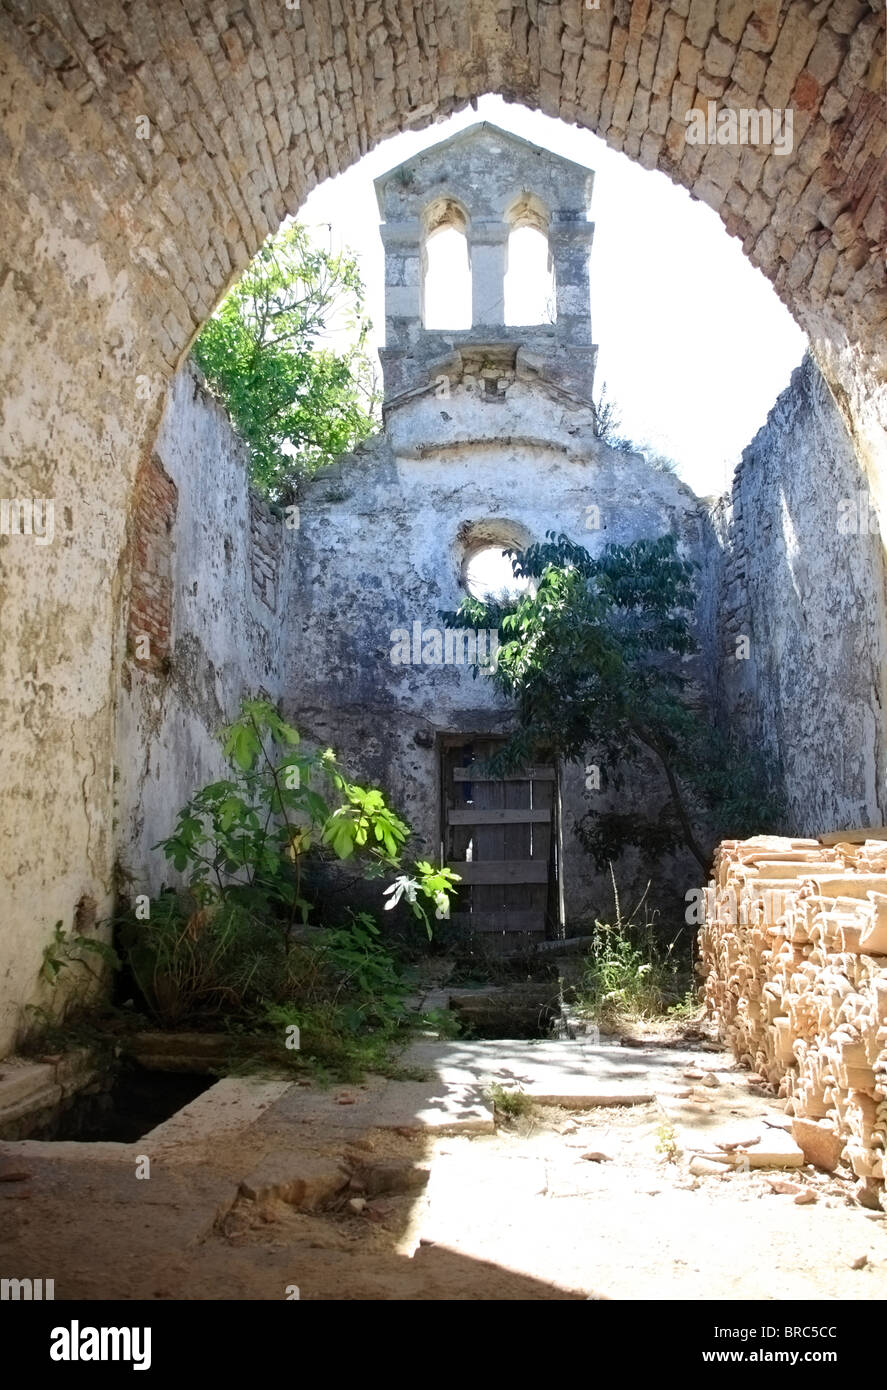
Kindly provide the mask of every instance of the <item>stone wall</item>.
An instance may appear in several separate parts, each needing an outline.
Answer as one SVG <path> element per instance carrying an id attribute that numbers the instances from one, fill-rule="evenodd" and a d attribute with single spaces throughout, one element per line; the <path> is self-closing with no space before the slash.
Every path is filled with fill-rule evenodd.
<path id="1" fill-rule="evenodd" d="M 130 539 L 129 641 L 118 706 L 116 785 L 117 854 L 128 892 L 156 892 L 164 881 L 178 881 L 160 852 L 151 848 L 172 829 L 177 811 L 198 787 L 224 772 L 217 732 L 237 712 L 242 695 L 264 692 L 277 702 L 282 692 L 286 639 L 277 611 L 278 596 L 291 582 L 293 557 L 288 528 L 247 487 L 247 450 L 235 434 L 223 407 L 206 391 L 195 368 L 189 365 L 174 378 L 150 467 L 151 486 L 140 486 L 140 505 L 134 514 Z M 137 635 L 151 623 L 164 585 L 169 607 L 168 630 L 143 658 L 138 657 Z M 144 593 L 154 594 L 146 623 Z M 166 568 L 162 585 L 157 566 Z"/>
<path id="2" fill-rule="evenodd" d="M 455 608 L 463 596 L 463 558 L 479 536 L 513 535 L 522 542 L 562 529 L 592 550 L 673 529 L 692 558 L 703 559 L 707 532 L 704 509 L 675 477 L 581 435 L 588 411 L 559 404 L 534 384 L 510 382 L 505 401 L 489 402 L 480 380 L 453 390 L 437 449 L 416 443 L 442 430 L 440 408 L 433 395 L 389 415 L 387 435 L 376 436 L 309 486 L 300 504 L 300 530 L 290 531 L 247 486 L 246 453 L 225 412 L 190 365 L 175 376 L 154 450 L 141 471 L 128 551 L 127 651 L 119 702 L 115 795 L 116 850 L 126 893 L 153 892 L 178 878 L 154 845 L 171 830 L 177 810 L 199 785 L 223 773 L 216 732 L 235 712 L 241 695 L 262 690 L 282 705 L 307 737 L 335 747 L 354 774 L 382 787 L 417 831 L 422 853 L 440 854 L 440 735 L 501 732 L 509 726 L 507 705 L 484 678 L 473 679 L 466 666 L 392 665 L 390 636 L 395 628 L 440 627 L 439 609 Z M 570 921 L 611 912 L 613 890 L 577 844 L 572 828 L 590 806 L 640 805 L 665 792 L 653 770 L 641 763 L 621 792 L 588 792 L 583 768 L 567 768 L 563 786 L 566 904 Z M 682 858 L 664 869 L 662 897 L 671 907 L 699 872 Z M 629 851 L 618 878 L 626 897 L 642 893 L 650 868 Z M 492 421 L 511 440 L 506 448 L 479 437 Z M 598 507 L 600 528 L 588 529 L 590 507 Z"/>
<path id="3" fill-rule="evenodd" d="M 730 497 L 717 508 L 714 521 L 723 549 L 718 566 L 721 700 L 725 718 L 739 726 L 770 761 L 787 798 L 790 831 L 804 835 L 884 823 L 886 806 L 884 710 L 887 706 L 887 612 L 882 542 L 868 485 L 841 414 L 815 365 L 808 356 L 780 396 L 763 427 L 743 453 Z"/>
<path id="4" fill-rule="evenodd" d="M 747 841 L 721 843 L 715 856 L 699 937 L 701 973 L 708 1012 L 738 1061 L 751 1068 L 768 1089 L 786 1099 L 793 1135 L 808 1161 L 833 1172 L 842 1158 L 860 1180 L 856 1194 L 869 1207 L 885 1206 L 887 1102 L 887 843 L 858 836 L 828 848 L 814 840 L 759 836 Z"/>
<path id="5" fill-rule="evenodd" d="M 418 833 L 426 852 L 437 855 L 441 844 L 441 736 L 504 731 L 509 723 L 507 705 L 483 675 L 474 680 L 466 665 L 393 664 L 394 632 L 443 628 L 438 612 L 454 610 L 466 593 L 461 577 L 465 558 L 480 535 L 499 545 L 545 539 L 546 531 L 563 532 L 595 554 L 605 545 L 673 532 L 687 555 L 701 563 L 706 553 L 707 518 L 704 507 L 675 476 L 655 469 L 638 456 L 608 448 L 594 437 L 588 409 L 518 372 L 505 383 L 501 399 L 487 396 L 483 381 L 466 375 L 443 401 L 431 391 L 389 413 L 384 436 L 374 438 L 309 487 L 302 501 L 294 583 L 284 621 L 292 641 L 285 707 L 295 723 L 314 738 L 329 740 L 361 776 L 384 787 Z M 566 768 L 563 788 L 566 909 L 571 922 L 613 913 L 610 876 L 598 873 L 572 832 L 586 810 L 653 806 L 668 799 L 662 776 L 640 763 L 618 789 L 588 790 L 584 765 Z M 658 898 L 672 910 L 699 875 L 695 861 L 679 856 L 659 868 Z M 641 896 L 651 868 L 631 851 L 619 865 L 619 884 L 626 898 Z M 701 692 L 705 684 L 705 663 L 694 663 Z M 589 748 L 588 764 L 601 761 Z"/>
<path id="6" fill-rule="evenodd" d="M 793 834 L 880 823 L 884 818 L 882 701 L 887 639 L 887 607 L 875 513 L 843 419 L 813 362 L 807 358 L 741 460 L 731 496 L 720 501 L 710 520 L 676 479 L 647 468 L 638 457 L 576 442 L 575 420 L 533 383 L 510 382 L 505 402 L 487 400 L 480 381 L 457 387 L 445 413 L 432 393 L 389 415 L 388 429 L 312 484 L 301 504 L 301 530 L 292 533 L 246 487 L 246 455 L 222 409 L 188 367 L 174 381 L 156 447 L 141 470 L 129 546 L 132 584 L 118 737 L 116 815 L 121 866 L 156 890 L 166 866 L 151 850 L 192 790 L 221 769 L 214 734 L 245 692 L 263 688 L 311 737 L 332 743 L 360 775 L 385 787 L 435 855 L 439 848 L 439 735 L 463 731 L 480 734 L 507 727 L 507 710 L 486 681 L 457 666 L 391 665 L 392 631 L 438 625 L 438 611 L 459 604 L 463 559 L 479 524 L 503 525 L 523 540 L 560 529 L 590 547 L 674 528 L 701 566 L 699 692 L 755 747 L 762 746 L 785 793 Z M 573 768 L 565 779 L 567 909 L 573 919 L 608 910 L 610 890 L 579 848 L 571 831 L 590 803 L 583 776 Z M 623 867 L 626 892 L 643 885 L 645 866 L 629 855 Z M 628 799 L 643 801 L 656 782 L 647 768 Z M 512 442 L 505 451 L 484 435 L 492 421 Z M 695 869 L 674 865 L 674 885 L 693 882 Z M 586 529 L 590 505 L 600 508 L 600 532 Z M 151 650 L 137 658 L 135 641 L 148 632 Z"/>
<path id="7" fill-rule="evenodd" d="M 494 402 L 470 376 L 443 405 L 431 392 L 390 413 L 386 429 L 310 485 L 300 505 L 300 530 L 292 532 L 247 487 L 245 448 L 191 366 L 175 377 L 155 449 L 142 469 L 129 543 L 128 640 L 118 718 L 116 809 L 118 857 L 136 892 L 176 879 L 152 845 L 169 831 L 178 808 L 197 787 L 223 770 L 215 735 L 245 693 L 263 689 L 313 739 L 333 745 L 357 775 L 385 788 L 433 856 L 440 851 L 440 737 L 507 730 L 508 709 L 488 681 L 457 665 L 393 665 L 393 630 L 441 626 L 438 614 L 461 601 L 464 557 L 478 537 L 511 534 L 522 542 L 560 529 L 591 549 L 672 529 L 702 569 L 698 627 L 702 651 L 693 671 L 701 694 L 772 760 L 788 798 L 794 833 L 881 822 L 879 686 L 887 628 L 878 536 L 869 529 L 864 483 L 840 415 L 814 364 L 808 358 L 743 456 L 732 493 L 709 516 L 678 480 L 582 434 L 583 407 L 570 408 L 540 381 L 514 379 Z M 611 911 L 611 888 L 578 845 L 572 829 L 591 804 L 582 768 L 570 768 L 564 779 L 565 880 L 567 917 L 573 924 Z M 645 806 L 662 790 L 652 769 L 641 767 L 621 790 L 595 794 L 597 807 Z M 693 862 L 670 861 L 650 905 L 672 906 L 698 875 Z M 629 853 L 620 867 L 619 885 L 626 900 L 643 889 L 651 867 Z M 146 630 L 153 641 L 140 659 L 135 643 Z M 589 507 L 599 508 L 599 529 L 589 529 Z"/>

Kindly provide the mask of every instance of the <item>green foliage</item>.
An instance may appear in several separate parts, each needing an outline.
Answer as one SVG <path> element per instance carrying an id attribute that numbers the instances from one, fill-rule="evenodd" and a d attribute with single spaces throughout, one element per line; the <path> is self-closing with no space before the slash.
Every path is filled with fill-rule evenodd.
<path id="1" fill-rule="evenodd" d="M 120 1040 L 127 1028 L 146 1022 L 133 1014 L 124 1019 L 121 1011 L 113 1009 L 105 1000 L 75 996 L 60 1010 L 54 1000 L 52 1010 L 33 1005 L 26 1006 L 26 1026 L 16 1046 L 21 1055 L 37 1057 L 80 1050 L 89 1055 L 91 1062 L 111 1066 L 118 1055 Z"/>
<path id="2" fill-rule="evenodd" d="M 263 1030 L 252 1035 L 243 1053 L 247 1068 L 254 1068 L 257 1063 L 311 1074 L 314 1080 L 359 1082 L 368 1070 L 388 1077 L 398 1073 L 393 1047 L 398 1035 L 396 1030 L 372 1029 L 357 1031 L 348 1020 L 348 1006 L 332 998 L 312 1004 L 269 1006 Z M 287 1051 L 278 1040 L 292 1024 L 299 1028 L 303 1047 L 298 1051 Z"/>
<path id="3" fill-rule="evenodd" d="M 57 984 L 62 973 L 79 966 L 95 979 L 102 977 L 89 963 L 89 956 L 95 956 L 107 969 L 116 970 L 119 966 L 119 958 L 113 948 L 104 942 L 78 934 L 68 933 L 63 927 L 62 921 L 55 923 L 53 939 L 44 949 L 40 974 L 45 981 L 53 986 Z"/>
<path id="4" fill-rule="evenodd" d="M 164 1027 L 222 1027 L 232 1033 L 232 1054 L 279 1067 L 316 1070 L 354 1080 L 366 1065 L 385 1069 L 389 1048 L 405 1024 L 404 996 L 406 987 L 396 962 L 381 940 L 378 927 L 366 913 L 355 916 L 342 928 L 316 932 L 288 948 L 272 924 L 231 901 L 200 907 L 184 893 L 162 893 L 147 921 L 136 921 L 130 913 L 121 918 L 118 929 L 125 960 L 152 1017 Z M 294 1025 L 300 1030 L 299 1049 L 290 1049 L 287 1029 Z"/>
<path id="5" fill-rule="evenodd" d="M 593 943 L 586 958 L 579 996 L 582 1008 L 592 1017 L 603 1023 L 614 1023 L 625 1018 L 662 1016 L 668 1008 L 676 973 L 669 960 L 650 960 L 650 954 L 655 948 L 649 939 L 643 950 L 633 943 L 628 934 L 596 921 L 593 933 Z"/>
<path id="6" fill-rule="evenodd" d="M 26 1009 L 27 1025 L 19 1042 L 21 1051 L 35 1055 L 83 1046 L 96 1051 L 107 1050 L 107 1037 L 96 1027 L 95 1016 L 112 974 L 119 969 L 121 961 L 117 953 L 108 943 L 74 932 L 68 932 L 60 921 L 55 923 L 52 941 L 44 948 L 40 976 L 53 990 L 51 1009 L 29 1004 Z"/>
<path id="7" fill-rule="evenodd" d="M 682 932 L 670 936 L 657 927 L 655 914 L 645 912 L 643 921 L 636 920 L 644 904 L 646 892 L 628 917 L 623 916 L 613 876 L 615 916 L 613 924 L 596 921 L 592 933 L 592 943 L 583 961 L 583 975 L 577 991 L 579 1008 L 603 1025 L 614 1027 L 628 1019 L 659 1017 L 685 1006 L 692 979 L 689 935 Z"/>
<path id="8" fill-rule="evenodd" d="M 351 1002 L 343 1006 L 352 1011 L 347 1021 L 353 1032 L 369 1024 L 389 1030 L 402 1019 L 405 984 L 399 971 L 381 939 L 379 927 L 368 913 L 351 914 L 351 922 L 343 927 L 327 931 L 321 947 L 324 963 L 337 977 L 339 994 Z"/>
<path id="9" fill-rule="evenodd" d="M 240 717 L 220 735 L 232 774 L 199 790 L 179 813 L 173 833 L 161 845 L 169 861 L 188 878 L 186 889 L 159 894 L 144 921 L 132 909 L 119 915 L 118 938 L 127 967 L 151 1015 L 164 1026 L 228 1027 L 238 1034 L 252 1058 L 300 1068 L 308 1064 L 349 1078 L 368 1065 L 381 1066 L 405 1019 L 405 983 L 372 915 L 351 913 L 345 925 L 324 929 L 311 924 L 312 902 L 306 893 L 304 864 L 309 856 L 359 860 L 370 877 L 402 869 L 409 828 L 387 805 L 381 792 L 352 783 L 330 750 L 306 750 L 297 732 L 267 700 L 244 700 Z M 390 907 L 402 896 L 430 934 L 429 912 L 446 918 L 457 876 L 421 860 L 410 874 L 401 872 L 387 890 Z M 286 1043 L 287 1026 L 300 1029 L 301 1045 L 294 1052 Z"/>
<path id="10" fill-rule="evenodd" d="M 441 615 L 450 627 L 499 628 L 500 644 L 492 680 L 515 704 L 518 730 L 490 762 L 495 771 L 515 770 L 532 762 L 539 747 L 549 747 L 557 759 L 584 763 L 591 748 L 600 759 L 602 783 L 619 786 L 627 766 L 642 755 L 652 758 L 664 776 L 667 808 L 649 817 L 588 813 L 578 833 L 602 866 L 630 843 L 664 852 L 685 844 L 707 872 L 708 859 L 687 806 L 686 788 L 692 787 L 695 803 L 706 808 L 708 823 L 717 837 L 746 834 L 774 821 L 779 811 L 763 788 L 761 769 L 727 741 L 694 704 L 683 662 L 697 649 L 692 629 L 694 565 L 680 555 L 674 535 L 606 547 L 596 558 L 566 537 L 549 532 L 546 541 L 511 554 L 514 573 L 532 580 L 528 590 L 507 606 L 466 598 L 456 612 Z"/>
<path id="11" fill-rule="evenodd" d="M 608 392 L 606 383 L 602 382 L 597 397 L 592 403 L 593 429 L 595 436 L 610 447 L 625 452 L 630 452 L 633 448 L 632 443 L 620 433 L 622 423 L 620 411 Z"/>
<path id="12" fill-rule="evenodd" d="M 363 289 L 355 259 L 313 247 L 305 227 L 293 223 L 267 240 L 239 282 L 233 287 L 197 339 L 192 352 L 212 388 L 222 396 L 236 426 L 250 447 L 253 483 L 272 500 L 289 503 L 297 493 L 298 482 L 374 432 L 377 397 L 367 350 L 368 321 L 363 313 Z M 345 325 L 356 336 L 352 348 L 334 352 L 322 344 L 330 329 Z"/>
<path id="13" fill-rule="evenodd" d="M 439 920 L 448 920 L 450 900 L 461 877 L 445 866 L 438 868 L 425 861 L 418 861 L 415 866 L 418 878 L 400 876 L 384 893 L 390 898 L 385 910 L 393 909 L 403 895 L 414 914 L 424 918 L 428 938 L 433 937 L 430 922 L 416 896 L 420 891 L 432 899 L 435 905 L 435 917 Z"/>
<path id="14" fill-rule="evenodd" d="M 287 998 L 263 1004 L 263 1021 L 268 1031 L 282 1040 L 294 1024 L 299 1030 L 300 1046 L 297 1054 L 289 1053 L 289 1059 L 299 1065 L 307 1060 L 346 1079 L 356 1079 L 366 1067 L 388 1070 L 390 1046 L 405 1025 L 404 995 L 407 987 L 395 960 L 382 942 L 378 926 L 367 913 L 352 914 L 348 925 L 322 933 L 310 950 L 312 970 L 302 972 Z"/>
<path id="15" fill-rule="evenodd" d="M 652 861 L 665 854 L 672 853 L 684 844 L 683 832 L 675 817 L 672 805 L 667 802 L 655 816 L 648 816 L 639 811 L 626 812 L 612 811 L 599 812 L 590 810 L 576 823 L 575 833 L 583 847 L 591 854 L 598 869 L 602 871 L 612 864 L 627 847 L 634 846 Z"/>
<path id="16" fill-rule="evenodd" d="M 486 1097 L 493 1106 L 496 1116 L 507 1122 L 511 1122 L 530 1113 L 533 1107 L 532 1099 L 519 1087 L 509 1089 L 497 1082 L 492 1082 L 486 1091 Z"/>
<path id="17" fill-rule="evenodd" d="M 686 990 L 683 996 L 676 1003 L 669 1006 L 667 1010 L 668 1016 L 677 1021 L 691 1020 L 699 1017 L 702 1007 L 699 996 L 698 987 L 690 986 Z"/>
<path id="18" fill-rule="evenodd" d="M 232 777 L 202 787 L 180 811 L 174 831 L 161 847 L 176 869 L 188 875 L 189 891 L 200 905 L 237 904 L 250 916 L 280 920 L 288 937 L 309 919 L 311 904 L 302 892 L 303 864 L 309 850 L 330 851 L 341 861 L 357 855 L 372 873 L 398 869 L 410 829 L 387 805 L 381 792 L 349 781 L 331 749 L 305 751 L 298 733 L 267 700 L 243 700 L 240 717 L 222 732 L 222 744 L 232 769 Z M 412 877 L 401 875 L 388 891 L 398 900 L 404 895 L 414 915 L 431 931 L 426 901 L 446 917 L 457 876 L 421 861 Z"/>
<path id="19" fill-rule="evenodd" d="M 454 1010 L 447 1008 L 432 1008 L 422 1013 L 420 1021 L 422 1027 L 437 1034 L 440 1039 L 453 1040 L 463 1035 L 463 1025 Z"/>
<path id="20" fill-rule="evenodd" d="M 666 1162 L 676 1163 L 680 1157 L 680 1150 L 675 1129 L 669 1120 L 663 1120 L 657 1128 L 655 1149 Z"/>

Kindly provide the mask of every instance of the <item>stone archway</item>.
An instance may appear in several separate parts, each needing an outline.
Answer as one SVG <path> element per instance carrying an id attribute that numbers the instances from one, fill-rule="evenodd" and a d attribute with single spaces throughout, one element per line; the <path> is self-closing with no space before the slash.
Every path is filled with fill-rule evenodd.
<path id="1" fill-rule="evenodd" d="M 55 541 L 39 548 L 28 535 L 4 537 L 0 553 L 4 668 L 0 690 L 6 766 L 1 845 L 8 882 L 0 934 L 0 1050 L 9 1042 L 55 920 L 67 921 L 84 895 L 106 905 L 112 880 L 114 703 L 124 641 L 120 620 L 123 556 L 135 533 L 132 487 L 155 430 L 166 383 L 206 316 L 270 231 L 325 177 L 347 167 L 388 134 L 426 125 L 490 91 L 587 127 L 649 168 L 660 168 L 715 208 L 808 332 L 885 508 L 887 475 L 880 424 L 887 416 L 881 381 L 887 320 L 883 15 L 876 0 L 601 0 L 598 10 L 572 0 L 174 0 L 153 7 L 116 0 L 6 0 L 0 13 L 0 147 L 5 195 L 0 211 L 0 379 L 3 383 L 3 496 L 54 499 Z M 792 154 L 686 143 L 685 111 L 712 100 L 727 106 L 793 108 Z"/>

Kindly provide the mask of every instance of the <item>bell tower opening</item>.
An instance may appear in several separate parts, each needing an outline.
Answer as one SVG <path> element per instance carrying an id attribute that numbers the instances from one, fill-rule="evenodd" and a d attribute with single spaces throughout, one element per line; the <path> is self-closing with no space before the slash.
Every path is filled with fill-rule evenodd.
<path id="1" fill-rule="evenodd" d="M 472 297 L 468 234 L 468 218 L 464 209 L 454 199 L 442 198 L 433 201 L 425 210 L 422 221 L 424 231 L 421 262 L 422 292 L 422 324 L 425 329 L 469 329 L 472 324 Z"/>
<path id="2" fill-rule="evenodd" d="M 506 214 L 506 221 L 510 228 L 507 246 L 507 263 L 504 286 L 505 324 L 509 326 L 551 324 L 556 321 L 556 303 L 553 265 L 549 243 L 550 214 L 542 201 L 530 192 L 523 192 Z"/>

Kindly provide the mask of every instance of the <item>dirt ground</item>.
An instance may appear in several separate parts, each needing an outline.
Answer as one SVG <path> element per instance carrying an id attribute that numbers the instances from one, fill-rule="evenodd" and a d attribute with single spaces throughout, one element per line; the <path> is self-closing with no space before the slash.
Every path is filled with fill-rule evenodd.
<path id="1" fill-rule="evenodd" d="M 826 1299 L 880 1299 L 887 1296 L 887 1218 L 863 1211 L 852 1199 L 852 1182 L 806 1168 L 799 1173 L 757 1172 L 698 1178 L 663 1154 L 663 1123 L 655 1105 L 595 1110 L 578 1116 L 552 1108 L 541 1109 L 492 1135 L 440 1137 L 424 1155 L 432 1170 L 428 1189 L 420 1199 L 404 1195 L 374 1201 L 372 1216 L 350 1212 L 347 1197 L 334 1210 L 310 1216 L 276 1202 L 262 1209 L 241 1200 L 212 1243 L 291 1256 L 303 1298 L 340 1298 Z M 378 1153 L 415 1153 L 416 1142 L 377 1133 L 371 1140 Z M 815 1203 L 796 1204 L 793 1193 L 773 1191 L 783 1183 L 817 1195 Z"/>
<path id="2" fill-rule="evenodd" d="M 213 1105 L 234 1117 L 225 1133 L 203 1133 L 192 1119 L 187 1144 L 155 1150 L 150 1182 L 133 1181 L 133 1160 L 140 1146 L 0 1144 L 0 1221 L 3 1276 L 54 1277 L 57 1299 L 445 1300 L 882 1299 L 887 1296 L 887 1217 L 856 1204 L 850 1175 L 829 1175 L 809 1167 L 692 1177 L 659 1103 L 569 1109 L 543 1105 L 491 1132 L 436 1133 L 412 1124 L 379 1127 L 381 1109 L 419 1084 L 371 1078 L 360 1086 L 322 1090 L 289 1085 L 271 1089 L 246 1124 L 237 1112 L 257 1102 L 248 1082 L 232 1080 Z M 213 1112 L 204 1096 L 194 1114 Z M 698 1053 L 725 1068 L 730 1059 Z M 316 1199 L 319 1210 L 298 1209 Z"/>

